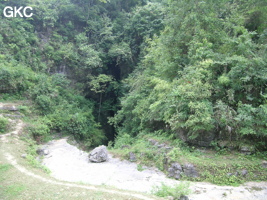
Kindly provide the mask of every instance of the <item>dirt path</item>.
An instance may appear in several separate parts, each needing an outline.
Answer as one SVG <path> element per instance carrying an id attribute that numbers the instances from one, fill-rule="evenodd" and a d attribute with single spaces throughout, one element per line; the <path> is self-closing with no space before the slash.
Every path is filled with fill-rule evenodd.
<path id="1" fill-rule="evenodd" d="M 26 175 L 40 180 L 44 182 L 56 185 L 60 185 L 64 186 L 80 188 L 91 190 L 108 193 L 121 195 L 130 196 L 143 200 L 153 200 L 153 199 L 141 194 L 136 194 L 125 192 L 121 192 L 116 190 L 108 189 L 103 189 L 92 186 L 85 186 L 72 183 L 63 183 L 65 182 L 51 180 L 47 178 L 37 175 L 32 172 L 28 170 L 24 167 L 18 164 L 16 158 L 8 152 L 5 152 L 4 155 L 5 159 L 18 170 L 22 173 Z M 6 134 L 0 135 L 1 142 L 4 143 L 8 143 L 10 139 L 18 142 L 18 134 L 22 131 L 24 124 L 21 120 L 10 120 L 11 123 L 16 124 L 15 129 L 15 130 Z M 0 103 L 0 107 L 4 105 L 6 105 L 2 103 Z"/>
<path id="2" fill-rule="evenodd" d="M 179 184 L 179 181 L 167 178 L 163 173 L 153 168 L 142 171 L 141 172 L 137 170 L 137 164 L 126 161 L 122 161 L 109 155 L 109 161 L 102 163 L 90 163 L 88 160 L 88 154 L 67 143 L 66 137 L 62 139 L 51 141 L 46 147 L 49 151 L 51 153 L 44 158 L 43 163 L 46 166 L 52 171 L 52 176 L 56 179 L 73 182 L 82 182 L 97 185 L 103 185 L 103 184 L 117 187 L 117 188 L 150 193 L 154 185 L 159 185 L 162 183 L 169 185 Z M 227 186 L 218 186 L 208 183 L 192 183 L 191 190 L 195 193 L 189 196 L 191 200 L 219 200 L 223 199 L 228 200 L 266 200 L 267 194 L 267 183 L 263 182 L 259 183 L 247 183 L 242 186 L 237 187 Z"/>
<path id="3" fill-rule="evenodd" d="M 72 187 L 81 188 L 91 190 L 108 193 L 135 197 L 136 198 L 144 200 L 153 200 L 153 199 L 140 194 L 135 194 L 124 192 L 120 192 L 115 190 L 101 189 L 97 188 L 93 186 L 84 186 L 76 184 L 70 183 L 65 183 L 58 181 L 54 181 L 43 177 L 35 174 L 29 171 L 25 168 L 17 163 L 16 159 L 10 154 L 9 153 L 5 153 L 5 156 L 8 161 L 17 169 L 24 174 L 40 180 L 44 182 L 52 184 L 65 186 Z"/>
<path id="4" fill-rule="evenodd" d="M 142 171 L 137 171 L 137 165 L 126 160 L 122 161 L 117 158 L 113 158 L 111 154 L 109 154 L 109 158 L 107 162 L 99 163 L 92 163 L 88 161 L 88 153 L 81 151 L 74 146 L 67 143 L 67 138 L 56 140 L 49 142 L 46 148 L 51 153 L 43 159 L 43 164 L 47 167 L 52 171 L 52 176 L 57 179 L 72 182 L 80 182 L 87 183 L 95 185 L 104 185 L 113 186 L 117 188 L 140 192 L 145 192 L 150 193 L 154 185 L 159 185 L 163 182 L 170 184 L 174 184 L 175 181 L 170 179 L 166 179 L 166 177 L 163 173 L 158 170 L 154 168 L 148 168 Z"/>

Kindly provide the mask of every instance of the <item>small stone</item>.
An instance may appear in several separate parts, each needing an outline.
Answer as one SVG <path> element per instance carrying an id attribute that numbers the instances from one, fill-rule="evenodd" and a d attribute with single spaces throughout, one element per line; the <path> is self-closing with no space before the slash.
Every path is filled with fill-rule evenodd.
<path id="1" fill-rule="evenodd" d="M 174 197 L 170 196 L 165 197 L 168 199 L 166 200 L 174 200 Z"/>
<path id="2" fill-rule="evenodd" d="M 248 155 L 252 154 L 254 152 L 254 148 L 251 146 L 241 146 L 240 148 L 240 152 L 243 154 Z"/>
<path id="3" fill-rule="evenodd" d="M 172 150 L 173 148 L 169 146 L 165 146 L 165 149 L 168 151 Z"/>
<path id="4" fill-rule="evenodd" d="M 148 140 L 151 145 L 154 145 L 158 142 L 157 141 L 153 139 L 150 139 Z"/>
<path id="5" fill-rule="evenodd" d="M 5 110 L 14 111 L 18 111 L 18 108 L 15 106 L 2 106 L 4 107 L 0 107 L 0 110 Z"/>
<path id="6" fill-rule="evenodd" d="M 49 150 L 45 149 L 43 151 L 44 155 L 48 155 L 49 154 Z"/>
<path id="7" fill-rule="evenodd" d="M 22 158 L 26 158 L 27 156 L 27 154 L 22 154 L 21 156 Z"/>
<path id="8" fill-rule="evenodd" d="M 130 149 L 130 146 L 128 145 L 123 145 L 122 144 L 121 149 Z"/>
<path id="9" fill-rule="evenodd" d="M 136 157 L 134 153 L 132 152 L 129 153 L 129 158 L 131 162 L 135 162 L 136 161 Z"/>
<path id="10" fill-rule="evenodd" d="M 183 170 L 186 176 L 190 177 L 194 177 L 194 178 L 199 176 L 199 175 L 195 168 L 193 164 L 188 163 L 184 165 L 183 166 Z"/>
<path id="11" fill-rule="evenodd" d="M 179 200 L 189 200 L 189 198 L 187 196 L 183 195 L 182 195 Z"/>
<path id="12" fill-rule="evenodd" d="M 231 173 L 227 173 L 227 176 L 233 176 L 235 174 Z"/>
<path id="13" fill-rule="evenodd" d="M 5 114 L 4 115 L 5 117 L 14 118 L 18 119 L 21 118 L 23 117 L 20 115 L 19 115 Z"/>
<path id="14" fill-rule="evenodd" d="M 179 179 L 180 179 L 182 171 L 183 171 L 181 166 L 180 164 L 176 162 L 177 163 L 172 163 L 170 167 L 168 169 L 168 176 L 171 177 L 172 177 L 178 180 Z"/>
<path id="15" fill-rule="evenodd" d="M 249 172 L 245 169 L 244 168 L 241 172 L 242 177 L 243 176 L 246 176 L 248 173 Z"/>
<path id="16" fill-rule="evenodd" d="M 162 148 L 166 146 L 163 144 L 158 144 L 157 147 L 160 148 Z"/>
<path id="17" fill-rule="evenodd" d="M 263 168 L 267 168 L 267 161 L 262 161 L 262 166 Z"/>
<path id="18" fill-rule="evenodd" d="M 37 154 L 41 156 L 45 155 L 44 151 L 47 149 L 42 148 L 38 148 L 36 151 Z"/>

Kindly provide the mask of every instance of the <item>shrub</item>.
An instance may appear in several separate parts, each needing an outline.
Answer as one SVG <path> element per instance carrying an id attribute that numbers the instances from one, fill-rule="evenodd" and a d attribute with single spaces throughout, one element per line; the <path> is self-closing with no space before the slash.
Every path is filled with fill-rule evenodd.
<path id="1" fill-rule="evenodd" d="M 6 132 L 8 127 L 8 123 L 9 123 L 7 119 L 3 117 L 0 117 L 0 133 L 5 133 Z"/>
<path id="2" fill-rule="evenodd" d="M 115 140 L 115 144 L 114 147 L 115 149 L 120 148 L 124 145 L 130 145 L 134 142 L 134 138 L 133 138 L 128 134 L 121 134 L 117 136 Z"/>
<path id="3" fill-rule="evenodd" d="M 33 137 L 37 142 L 38 143 L 44 142 L 48 140 L 47 139 L 50 134 L 50 130 L 47 124 L 43 122 L 41 121 L 42 120 L 38 121 L 28 127 L 28 130 Z"/>
<path id="4" fill-rule="evenodd" d="M 7 63 L 2 62 L 1 64 L 0 62 L 0 83 L 1 81 L 0 90 L 3 92 L 14 94 L 23 92 L 30 88 L 36 82 L 35 73 L 29 68 L 25 66 L 21 65 L 17 65 L 15 62 Z"/>
<path id="5" fill-rule="evenodd" d="M 163 197 L 171 196 L 175 198 L 173 199 L 178 199 L 182 196 L 189 195 L 191 192 L 189 188 L 189 183 L 187 182 L 182 182 L 179 184 L 177 184 L 173 186 L 169 186 L 162 183 L 161 186 L 159 186 L 155 187 L 152 191 L 152 193 L 156 195 L 156 196 Z"/>

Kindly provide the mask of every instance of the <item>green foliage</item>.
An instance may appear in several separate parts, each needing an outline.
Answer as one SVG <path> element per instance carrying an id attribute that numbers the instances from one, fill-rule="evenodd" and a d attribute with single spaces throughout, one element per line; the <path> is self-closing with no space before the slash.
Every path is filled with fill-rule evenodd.
<path id="1" fill-rule="evenodd" d="M 28 126 L 27 128 L 29 132 L 38 143 L 45 142 L 46 142 L 48 137 L 50 134 L 50 130 L 47 124 L 48 123 L 43 120 L 38 120 L 40 121 L 37 121 Z"/>
<path id="2" fill-rule="evenodd" d="M 8 93 L 20 93 L 24 92 L 32 86 L 36 80 L 35 75 L 35 73 L 29 68 L 23 65 L 19 65 L 15 62 L 9 62 L 11 63 L 4 62 L 2 61 L 0 65 L 0 78 L 1 82 L 0 91 Z"/>
<path id="3" fill-rule="evenodd" d="M 7 131 L 9 122 L 8 119 L 5 118 L 0 116 L 0 133 L 5 133 Z"/>
<path id="4" fill-rule="evenodd" d="M 50 122 L 46 125 L 52 130 L 71 132 L 77 137 L 90 143 L 89 135 L 94 135 L 95 139 L 99 143 L 104 134 L 100 129 L 99 124 L 94 122 L 93 115 L 97 116 L 97 120 L 111 140 L 114 134 L 110 125 L 106 121 L 118 108 L 117 96 L 121 95 L 120 80 L 132 72 L 142 53 L 147 38 L 152 38 L 154 34 L 158 34 L 163 27 L 164 7 L 159 3 L 135 0 L 127 1 L 120 0 L 112 1 L 101 0 L 95 1 L 48 0 L 44 1 L 23 0 L 19 2 L 12 1 L 12 5 L 17 6 L 25 5 L 30 6 L 34 9 L 34 16 L 26 19 L 16 18 L 10 20 L 1 16 L 0 37 L 0 58 L 1 62 L 0 69 L 0 91 L 8 94 L 1 94 L 7 100 L 9 93 L 20 98 L 32 99 L 40 115 L 46 115 Z M 81 95 L 90 100 L 90 106 L 81 105 Z M 0 7 L 4 8 L 9 3 L 2 2 Z M 70 121 L 77 118 L 78 123 Z M 65 117 L 63 109 L 67 113 Z"/>
<path id="5" fill-rule="evenodd" d="M 190 195 L 191 191 L 189 188 L 189 182 L 182 182 L 173 186 L 169 186 L 163 183 L 159 186 L 155 187 L 152 192 L 154 194 L 157 196 L 162 197 L 166 197 L 171 196 L 176 199 L 182 198 L 180 197 L 183 196 Z"/>
<path id="6" fill-rule="evenodd" d="M 240 102 L 238 109 L 238 113 L 236 117 L 236 119 L 239 125 L 239 131 L 242 136 L 250 135 L 261 136 L 266 136 L 266 128 L 265 130 L 267 120 L 266 115 L 267 113 L 266 104 L 255 108 L 251 105 L 247 104 L 241 104 Z"/>
<path id="7" fill-rule="evenodd" d="M 188 141 L 200 138 L 206 134 L 215 132 L 217 137 L 229 140 L 240 139 L 244 140 L 253 139 L 256 145 L 266 143 L 266 116 L 265 112 L 266 98 L 262 95 L 266 93 L 266 78 L 267 74 L 266 67 L 267 63 L 266 56 L 266 40 L 261 40 L 262 30 L 258 29 L 261 23 L 252 28 L 252 24 L 245 20 L 253 21 L 251 14 L 255 15 L 258 19 L 263 17 L 260 6 L 267 7 L 262 1 L 237 2 L 233 3 L 224 1 L 218 2 L 202 2 L 201 1 L 169 1 L 166 9 L 168 14 L 165 20 L 165 28 L 161 35 L 148 42 L 147 52 L 138 69 L 125 80 L 124 84 L 129 90 L 121 100 L 122 109 L 109 121 L 116 126 L 119 133 L 126 132 L 134 136 L 143 131 L 153 132 L 159 130 L 171 131 L 183 135 L 182 139 Z"/>
<path id="8" fill-rule="evenodd" d="M 35 12 L 32 18 L 15 18 L 11 20 L 0 16 L 0 87 L 1 97 L 7 99 L 11 94 L 17 98 L 27 98 L 32 100 L 41 115 L 46 117 L 45 125 L 51 130 L 73 133 L 75 137 L 90 143 L 99 143 L 106 135 L 110 140 L 114 134 L 112 127 L 107 123 L 107 118 L 114 125 L 119 135 L 125 133 L 135 136 L 142 132 L 163 131 L 173 138 L 179 134 L 184 136 L 183 140 L 191 141 L 209 133 L 216 133 L 217 138 L 251 140 L 260 148 L 266 148 L 266 69 L 267 62 L 266 57 L 266 3 L 262 0 L 238 1 L 230 2 L 225 0 L 216 2 L 209 1 L 205 2 L 192 0 L 188 1 L 145 1 L 135 0 L 97 1 L 45 0 L 23 0 L 19 2 L 11 1 L 14 6 L 18 4 L 32 6 Z M 3 9 L 9 2 L 3 1 L 0 6 Z M 118 99 L 123 94 L 120 106 Z M 93 116 L 97 118 L 97 124 Z"/>
<path id="9" fill-rule="evenodd" d="M 134 142 L 134 138 L 133 138 L 128 134 L 120 134 L 122 135 L 118 135 L 115 140 L 115 143 L 114 148 L 119 149 L 117 148 L 122 148 L 122 146 L 126 145 L 130 145 Z"/>
<path id="10" fill-rule="evenodd" d="M 183 151 L 182 153 L 181 149 L 177 148 L 173 148 L 167 155 L 170 162 L 174 162 L 178 160 L 179 160 L 179 159 L 182 155 Z"/>
<path id="11" fill-rule="evenodd" d="M 41 169 L 45 172 L 49 174 L 51 172 L 46 166 L 42 165 L 42 163 L 36 159 L 38 155 L 36 151 L 38 147 L 36 143 L 37 142 L 31 139 L 26 139 L 27 144 L 28 146 L 26 151 L 27 153 L 26 158 L 30 166 L 31 165 L 33 167 Z"/>
<path id="12" fill-rule="evenodd" d="M 12 166 L 8 164 L 1 164 L 0 167 L 0 172 L 2 176 L 2 172 L 3 173 L 11 168 Z"/>
<path id="13" fill-rule="evenodd" d="M 92 91 L 94 91 L 96 93 L 102 93 L 106 90 L 107 86 L 111 81 L 112 83 L 112 77 L 104 74 L 100 74 L 99 76 L 95 77 L 91 77 L 91 81 L 89 83 L 90 86 Z"/>
<path id="14" fill-rule="evenodd" d="M 4 188 L 4 193 L 6 193 L 6 195 L 11 197 L 15 197 L 17 196 L 25 190 L 26 190 L 26 187 L 24 185 L 18 184 L 13 184 L 15 185 L 10 185 Z"/>
<path id="15" fill-rule="evenodd" d="M 137 170 L 141 172 L 141 171 L 145 170 L 142 165 L 138 164 L 137 166 Z"/>

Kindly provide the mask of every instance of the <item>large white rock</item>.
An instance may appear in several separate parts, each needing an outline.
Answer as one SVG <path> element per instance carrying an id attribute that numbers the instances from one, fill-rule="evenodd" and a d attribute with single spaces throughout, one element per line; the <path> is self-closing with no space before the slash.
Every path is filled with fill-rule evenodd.
<path id="1" fill-rule="evenodd" d="M 92 150 L 89 155 L 89 160 L 92 162 L 100 163 L 101 162 L 105 162 L 107 160 L 108 156 L 107 150 L 106 146 L 102 145 Z"/>

